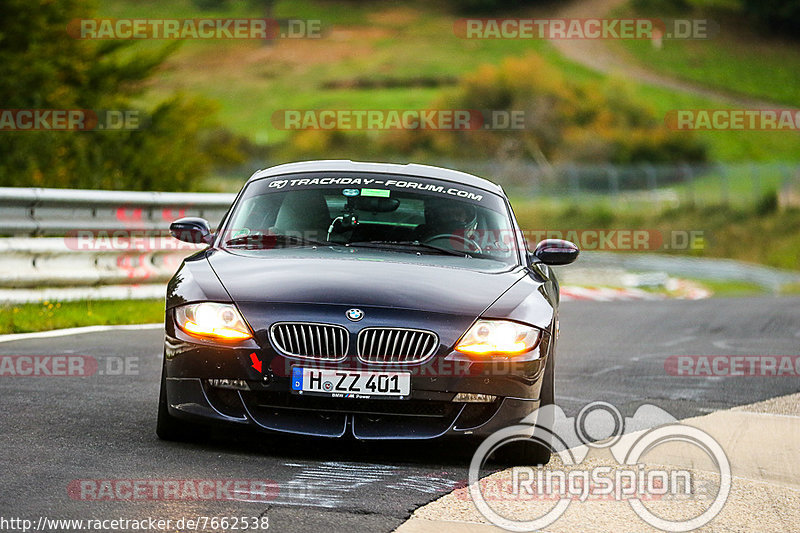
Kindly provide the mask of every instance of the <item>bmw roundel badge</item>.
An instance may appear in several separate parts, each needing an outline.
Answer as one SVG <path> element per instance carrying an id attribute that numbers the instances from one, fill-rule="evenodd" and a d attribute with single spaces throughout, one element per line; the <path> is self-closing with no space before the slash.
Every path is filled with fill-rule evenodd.
<path id="1" fill-rule="evenodd" d="M 346 311 L 346 316 L 349 320 L 354 322 L 359 321 L 364 317 L 364 312 L 359 309 L 354 308 Z"/>

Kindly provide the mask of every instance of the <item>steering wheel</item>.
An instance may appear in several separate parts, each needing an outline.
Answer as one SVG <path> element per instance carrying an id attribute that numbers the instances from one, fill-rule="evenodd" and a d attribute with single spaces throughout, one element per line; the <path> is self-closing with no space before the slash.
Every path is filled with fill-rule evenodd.
<path id="1" fill-rule="evenodd" d="M 482 253 L 482 250 L 479 244 L 475 241 L 461 235 L 441 233 L 427 238 L 422 242 L 430 244 L 437 240 L 447 239 L 449 242 L 453 239 L 459 240 L 463 243 L 465 251 L 472 252 Z M 447 247 L 456 250 L 451 246 L 447 246 Z"/>

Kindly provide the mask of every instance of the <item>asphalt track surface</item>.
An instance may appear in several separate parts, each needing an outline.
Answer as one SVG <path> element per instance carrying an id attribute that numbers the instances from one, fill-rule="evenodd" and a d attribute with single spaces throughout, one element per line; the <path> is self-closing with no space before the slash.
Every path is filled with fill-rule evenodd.
<path id="1" fill-rule="evenodd" d="M 159 330 L 117 331 L 0 342 L 0 355 L 91 355 L 99 361 L 99 372 L 90 377 L 0 377 L 0 470 L 0 517 L 67 519 L 173 519 L 187 518 L 223 516 L 268 517 L 270 531 L 392 531 L 417 508 L 449 491 L 467 478 L 468 448 L 459 442 L 425 443 L 372 443 L 272 437 L 261 434 L 216 432 L 199 442 L 190 444 L 160 442 L 154 432 L 160 365 L 162 334 Z M 797 355 L 800 351 L 800 298 L 753 298 L 653 302 L 571 302 L 562 304 L 555 399 L 572 416 L 585 404 L 600 399 L 611 403 L 629 416 L 643 403 L 655 404 L 680 419 L 799 391 L 800 381 L 795 377 L 684 378 L 669 375 L 663 366 L 670 355 Z M 189 480 L 215 479 L 274 480 L 279 491 L 267 501 L 86 501 L 68 491 L 71 482 L 88 479 Z M 107 374 L 124 357 L 139 364 L 128 376 Z"/>

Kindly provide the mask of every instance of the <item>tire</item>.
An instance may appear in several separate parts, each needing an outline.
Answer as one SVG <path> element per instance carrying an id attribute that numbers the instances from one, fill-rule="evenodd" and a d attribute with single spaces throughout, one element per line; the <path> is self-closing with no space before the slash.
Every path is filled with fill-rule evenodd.
<path id="1" fill-rule="evenodd" d="M 551 436 L 549 431 L 538 431 L 539 424 L 546 428 L 552 428 L 553 422 L 553 410 L 547 409 L 539 412 L 537 420 L 537 429 L 534 435 L 537 440 L 520 440 L 511 442 L 502 446 L 490 457 L 503 465 L 514 466 L 523 466 L 546 465 L 550 460 L 552 455 Z M 554 358 L 552 353 L 546 364 L 540 396 L 540 408 L 554 404 Z"/>
<path id="2" fill-rule="evenodd" d="M 164 365 L 162 368 L 162 373 L 160 383 L 160 389 L 157 418 L 156 433 L 159 439 L 167 441 L 184 442 L 193 440 L 196 435 L 196 427 L 191 424 L 172 416 L 169 412 L 168 407 L 166 391 L 166 375 Z"/>

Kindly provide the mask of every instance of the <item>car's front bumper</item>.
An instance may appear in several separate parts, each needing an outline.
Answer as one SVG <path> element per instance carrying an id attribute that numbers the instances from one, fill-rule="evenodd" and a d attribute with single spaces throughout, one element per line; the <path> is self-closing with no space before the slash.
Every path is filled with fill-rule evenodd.
<path id="1" fill-rule="evenodd" d="M 268 431 L 327 437 L 341 437 L 349 434 L 359 439 L 424 439 L 455 435 L 486 436 L 499 429 L 517 423 L 538 407 L 539 399 L 502 397 L 491 403 L 473 403 L 453 402 L 454 393 L 432 393 L 428 391 L 417 391 L 411 400 L 360 400 L 297 396 L 289 392 L 257 392 L 225 389 L 209 386 L 207 381 L 197 378 L 166 378 L 169 413 L 179 418 L 200 422 L 213 422 L 249 425 Z"/>
<path id="2" fill-rule="evenodd" d="M 176 329 L 168 319 L 164 366 L 168 409 L 171 415 L 188 420 L 246 425 L 269 431 L 329 437 L 353 436 L 359 439 L 424 439 L 455 435 L 486 436 L 499 429 L 519 422 L 538 407 L 546 361 L 551 348 L 549 335 L 545 335 L 535 353 L 525 361 L 490 363 L 475 362 L 456 352 L 441 351 L 425 363 L 390 369 L 411 372 L 411 396 L 406 399 L 361 399 L 300 395 L 291 390 L 289 377 L 293 366 L 321 366 L 319 362 L 299 360 L 282 356 L 269 347 L 251 340 L 234 346 L 223 346 L 191 337 Z M 325 364 L 328 368 L 361 370 L 389 370 L 349 359 L 338 363 Z M 483 403 L 454 401 L 458 392 L 495 396 L 494 401 Z M 215 379 L 238 380 L 247 384 L 247 390 L 236 390 L 213 385 Z M 253 354 L 262 363 L 260 372 L 253 364 Z"/>

